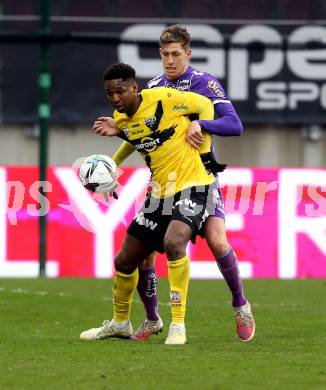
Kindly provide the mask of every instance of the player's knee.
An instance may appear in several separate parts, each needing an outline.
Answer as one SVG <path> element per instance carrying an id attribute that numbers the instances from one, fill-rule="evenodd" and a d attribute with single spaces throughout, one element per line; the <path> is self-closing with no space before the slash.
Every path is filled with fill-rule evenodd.
<path id="1" fill-rule="evenodd" d="M 167 256 L 169 260 L 178 259 L 184 257 L 186 252 L 186 243 L 184 238 L 180 235 L 177 236 L 169 235 L 164 238 L 164 249 Z"/>
<path id="2" fill-rule="evenodd" d="M 220 257 L 225 255 L 228 250 L 230 245 L 229 244 L 227 239 L 226 234 L 222 234 L 210 233 L 211 234 L 206 234 L 206 240 L 208 245 L 215 256 L 216 257 Z"/>
<path id="3" fill-rule="evenodd" d="M 127 256 L 124 256 L 124 254 L 120 252 L 116 257 L 114 261 L 116 271 L 120 272 L 124 274 L 129 274 L 133 273 L 136 268 L 134 264 L 133 264 L 129 261 L 128 260 Z"/>

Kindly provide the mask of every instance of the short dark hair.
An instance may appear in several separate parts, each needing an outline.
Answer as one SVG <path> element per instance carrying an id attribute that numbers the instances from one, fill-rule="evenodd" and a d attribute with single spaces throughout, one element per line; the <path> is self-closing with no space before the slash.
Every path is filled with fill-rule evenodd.
<path id="1" fill-rule="evenodd" d="M 179 24 L 175 24 L 170 26 L 163 30 L 161 34 L 159 43 L 161 48 L 170 43 L 176 42 L 181 44 L 184 49 L 187 50 L 190 46 L 190 35 L 187 30 L 186 28 Z"/>
<path id="2" fill-rule="evenodd" d="M 136 77 L 136 73 L 134 68 L 127 64 L 121 63 L 113 63 L 115 64 L 111 64 L 108 68 L 107 67 L 104 73 L 104 81 L 109 80 L 119 79 L 126 80 L 135 80 Z"/>

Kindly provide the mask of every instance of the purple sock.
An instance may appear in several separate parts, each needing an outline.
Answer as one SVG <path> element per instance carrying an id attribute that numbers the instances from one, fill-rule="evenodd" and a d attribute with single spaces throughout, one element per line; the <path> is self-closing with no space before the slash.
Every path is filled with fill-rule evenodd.
<path id="1" fill-rule="evenodd" d="M 247 302 L 244 296 L 242 282 L 239 271 L 237 258 L 234 251 L 230 246 L 225 255 L 221 257 L 217 258 L 217 264 L 224 278 L 227 283 L 232 294 L 233 299 L 232 304 L 234 307 L 238 307 L 242 306 Z"/>
<path id="2" fill-rule="evenodd" d="M 139 268 L 139 279 L 137 287 L 138 292 L 141 299 L 145 307 L 147 319 L 154 321 L 158 320 L 159 316 L 158 309 L 157 286 L 158 280 L 157 282 L 157 277 L 154 266 L 150 268 L 141 270 Z"/>

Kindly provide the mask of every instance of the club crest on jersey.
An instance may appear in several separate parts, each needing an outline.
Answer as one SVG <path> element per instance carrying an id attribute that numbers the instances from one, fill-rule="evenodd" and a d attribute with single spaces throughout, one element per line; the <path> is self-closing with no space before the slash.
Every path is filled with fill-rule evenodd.
<path id="1" fill-rule="evenodd" d="M 181 302 L 181 292 L 179 291 L 170 291 L 170 300 L 172 304 L 180 304 Z"/>
<path id="2" fill-rule="evenodd" d="M 121 128 L 122 132 L 127 136 L 125 137 L 129 137 L 130 136 L 130 132 L 127 126 L 125 126 Z"/>
<path id="3" fill-rule="evenodd" d="M 152 117 L 145 118 L 145 120 L 144 121 L 146 126 L 152 130 L 155 128 L 156 122 L 157 120 L 155 116 L 150 116 Z"/>

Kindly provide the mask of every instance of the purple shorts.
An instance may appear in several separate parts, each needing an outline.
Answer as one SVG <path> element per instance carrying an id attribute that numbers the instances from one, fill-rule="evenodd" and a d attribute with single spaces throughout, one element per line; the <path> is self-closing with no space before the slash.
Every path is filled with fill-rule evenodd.
<path id="1" fill-rule="evenodd" d="M 218 179 L 218 177 L 216 177 L 215 181 L 211 186 L 212 192 L 212 196 L 208 199 L 211 199 L 210 203 L 211 203 L 208 208 L 209 210 L 209 216 L 216 217 L 218 217 L 224 220 L 225 220 L 224 200 L 222 196 Z"/>

